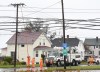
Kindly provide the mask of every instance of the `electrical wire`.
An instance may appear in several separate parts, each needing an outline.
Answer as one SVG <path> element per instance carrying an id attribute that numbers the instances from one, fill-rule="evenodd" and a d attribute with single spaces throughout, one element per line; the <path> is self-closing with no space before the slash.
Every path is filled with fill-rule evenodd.
<path id="1" fill-rule="evenodd" d="M 36 12 L 25 15 L 26 16 L 31 15 L 36 13 L 41 12 L 41 11 L 53 6 L 59 3 L 60 1 L 57 2 L 51 5 L 40 10 Z"/>

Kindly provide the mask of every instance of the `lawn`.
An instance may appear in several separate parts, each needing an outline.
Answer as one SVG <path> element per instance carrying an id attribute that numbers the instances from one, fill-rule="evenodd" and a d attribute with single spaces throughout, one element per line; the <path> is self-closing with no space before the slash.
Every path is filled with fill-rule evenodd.
<path id="1" fill-rule="evenodd" d="M 43 71 L 46 72 L 59 71 L 63 71 L 61 72 L 66 71 L 75 71 L 80 72 L 80 70 L 100 70 L 100 65 L 96 65 L 92 66 L 67 66 L 65 70 L 64 67 L 49 67 L 45 70 Z M 13 65 L 0 65 L 0 68 L 13 68 L 15 66 Z M 16 65 L 16 68 L 25 68 L 27 66 L 25 65 Z M 22 72 L 28 72 L 26 71 L 19 71 Z M 38 67 L 40 65 L 35 66 Z M 29 72 L 31 72 L 30 70 Z"/>
<path id="2" fill-rule="evenodd" d="M 99 65 L 95 65 L 93 66 L 70 66 L 66 67 L 67 70 L 100 70 L 100 66 Z M 60 70 L 64 69 L 64 67 L 52 67 L 48 68 L 48 70 Z"/>

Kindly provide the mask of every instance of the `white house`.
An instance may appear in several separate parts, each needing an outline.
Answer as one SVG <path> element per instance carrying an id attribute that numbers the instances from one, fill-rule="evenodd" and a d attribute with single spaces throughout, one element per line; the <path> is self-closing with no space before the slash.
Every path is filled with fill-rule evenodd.
<path id="1" fill-rule="evenodd" d="M 3 48 L 1 48 L 1 56 L 6 56 L 7 54 L 7 47 Z"/>
<path id="2" fill-rule="evenodd" d="M 97 38 L 86 38 L 84 43 L 86 51 L 85 52 L 86 57 L 87 56 L 92 56 L 90 55 L 95 56 L 96 56 L 100 57 L 100 38 L 96 37 Z"/>
<path id="3" fill-rule="evenodd" d="M 27 60 L 27 56 L 30 56 L 31 60 L 34 56 L 35 58 L 36 63 L 39 63 L 40 57 L 41 59 L 41 54 L 44 54 L 45 53 L 47 57 L 52 48 L 51 47 L 51 42 L 50 41 L 43 32 L 37 32 L 27 31 L 23 31 L 19 33 L 18 32 L 18 37 L 17 42 L 18 46 L 17 44 L 17 59 L 20 61 L 25 61 L 26 62 Z M 15 48 L 15 33 L 7 42 L 7 54 L 5 55 L 10 56 L 13 58 L 14 58 Z"/>

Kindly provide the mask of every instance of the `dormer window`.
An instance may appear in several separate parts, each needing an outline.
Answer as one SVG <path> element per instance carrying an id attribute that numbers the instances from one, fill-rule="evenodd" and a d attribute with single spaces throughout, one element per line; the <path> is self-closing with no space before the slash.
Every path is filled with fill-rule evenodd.
<path id="1" fill-rule="evenodd" d="M 45 45 L 45 39 L 43 39 L 43 45 Z"/>
<path id="2" fill-rule="evenodd" d="M 45 42 L 42 44 L 45 45 Z"/>

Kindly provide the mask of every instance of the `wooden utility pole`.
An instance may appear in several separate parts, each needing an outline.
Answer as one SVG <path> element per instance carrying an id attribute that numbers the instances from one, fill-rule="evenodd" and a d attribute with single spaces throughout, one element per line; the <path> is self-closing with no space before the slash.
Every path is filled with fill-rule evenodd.
<path id="1" fill-rule="evenodd" d="M 22 3 L 18 3 L 20 4 L 10 4 L 13 5 L 15 8 L 16 6 L 16 32 L 15 43 L 15 47 L 14 60 L 14 66 L 16 69 L 16 64 L 17 58 L 16 60 L 17 54 L 17 44 L 18 46 L 17 42 L 18 30 L 18 10 L 19 6 L 23 6 L 25 4 Z"/>
<path id="2" fill-rule="evenodd" d="M 66 43 L 65 40 L 65 26 L 64 13 L 64 7 L 63 0 L 61 0 L 62 11 L 62 15 L 63 25 L 63 43 L 65 44 Z M 66 56 L 64 54 L 64 69 L 66 69 Z M 65 49 L 65 48 L 64 47 L 64 49 Z"/>

